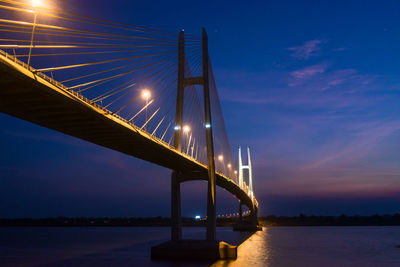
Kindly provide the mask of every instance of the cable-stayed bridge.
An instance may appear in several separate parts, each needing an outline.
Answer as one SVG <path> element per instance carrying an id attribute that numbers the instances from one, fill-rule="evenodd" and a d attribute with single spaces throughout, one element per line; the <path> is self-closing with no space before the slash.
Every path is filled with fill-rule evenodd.
<path id="1" fill-rule="evenodd" d="M 155 29 L 123 24 L 52 9 L 39 1 L 25 2 L 0 0 L 0 111 L 34 123 L 156 164 L 171 169 L 171 211 L 172 223 L 171 240 L 181 240 L 180 183 L 192 180 L 208 180 L 207 229 L 207 240 L 215 240 L 216 214 L 215 186 L 220 186 L 238 198 L 241 216 L 243 204 L 247 206 L 256 224 L 258 204 L 254 194 L 249 149 L 248 154 L 248 165 L 243 165 L 239 149 L 238 170 L 235 166 L 225 126 L 208 50 L 207 34 L 203 28 L 202 36 L 188 35 L 182 31 L 178 34 Z M 244 180 L 243 169 L 249 169 L 249 186 Z"/>

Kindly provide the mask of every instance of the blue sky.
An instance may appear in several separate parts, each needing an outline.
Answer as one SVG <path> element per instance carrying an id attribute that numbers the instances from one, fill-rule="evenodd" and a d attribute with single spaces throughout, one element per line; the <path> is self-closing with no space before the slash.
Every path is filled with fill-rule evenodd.
<path id="1" fill-rule="evenodd" d="M 73 12 L 116 21 L 177 32 L 183 28 L 188 33 L 200 35 L 201 27 L 205 26 L 209 34 L 210 52 L 227 128 L 233 149 L 247 145 L 251 147 L 254 167 L 256 195 L 261 205 L 261 214 L 293 215 L 302 212 L 308 214 L 365 214 L 398 212 L 400 197 L 400 91 L 399 87 L 400 3 L 396 1 L 269 1 L 236 2 L 232 1 L 204 1 L 200 3 L 179 1 L 101 1 L 53 1 L 51 5 Z M 101 216 L 152 216 L 169 214 L 169 171 L 106 149 L 6 116 L 1 114 L 0 144 L 2 148 L 0 167 L 0 216 Z M 184 215 L 191 216 L 205 211 L 205 183 L 184 184 Z M 235 199 L 220 189 L 218 212 L 236 212 Z"/>

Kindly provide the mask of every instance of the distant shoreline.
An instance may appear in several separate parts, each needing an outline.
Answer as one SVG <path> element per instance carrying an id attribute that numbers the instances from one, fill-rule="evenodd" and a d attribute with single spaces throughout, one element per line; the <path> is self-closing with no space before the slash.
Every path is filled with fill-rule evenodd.
<path id="1" fill-rule="evenodd" d="M 78 227 L 89 226 L 87 227 L 100 226 L 108 227 L 117 226 L 136 227 L 140 226 L 153 227 L 167 227 L 171 225 L 170 218 L 166 217 L 156 217 L 140 218 L 136 217 L 128 218 L 88 217 L 78 217 L 74 218 L 66 217 L 56 217 L 54 218 L 28 218 L 0 219 L 0 227 L 25 226 L 41 226 L 56 227 L 65 226 Z M 260 225 L 268 227 L 275 226 L 400 226 L 400 214 L 397 213 L 392 215 L 352 216 L 340 215 L 342 216 L 308 216 L 300 214 L 299 216 L 276 216 L 274 215 L 259 217 L 259 221 Z M 182 218 L 182 222 L 183 226 L 190 227 L 190 226 L 201 227 L 206 225 L 206 221 L 192 218 Z M 238 218 L 219 218 L 217 221 L 217 226 L 222 227 L 228 227 L 232 226 L 238 222 Z"/>
<path id="2" fill-rule="evenodd" d="M 396 213 L 395 214 L 363 216 L 356 215 L 352 216 L 343 215 L 339 216 L 316 216 L 314 215 L 308 216 L 301 214 L 298 216 L 277 216 L 273 215 L 261 217 L 259 219 L 259 223 L 263 226 L 400 226 L 400 214 Z"/>

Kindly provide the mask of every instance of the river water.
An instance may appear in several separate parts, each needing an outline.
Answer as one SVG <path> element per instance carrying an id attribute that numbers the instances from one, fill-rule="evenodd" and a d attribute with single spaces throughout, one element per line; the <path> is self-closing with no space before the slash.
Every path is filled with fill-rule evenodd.
<path id="1" fill-rule="evenodd" d="M 217 228 L 217 238 L 232 244 L 238 244 L 245 240 L 239 247 L 238 259 L 234 261 L 202 262 L 198 263 L 183 262 L 179 263 L 174 262 L 150 261 L 150 247 L 169 239 L 169 228 L 165 227 L 4 227 L 0 228 L 0 266 L 211 266 L 330 266 L 400 266 L 400 248 L 395 247 L 400 244 L 400 227 L 269 227 L 250 236 L 242 233 L 234 232 L 229 228 Z M 192 227 L 184 229 L 184 238 L 199 239 L 205 237 L 205 229 Z"/>

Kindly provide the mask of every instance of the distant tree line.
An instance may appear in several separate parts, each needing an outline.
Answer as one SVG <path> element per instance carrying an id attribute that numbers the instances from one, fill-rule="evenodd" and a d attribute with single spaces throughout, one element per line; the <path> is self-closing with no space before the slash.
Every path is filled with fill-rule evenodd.
<path id="1" fill-rule="evenodd" d="M 291 216 L 278 216 L 272 215 L 259 218 L 260 224 L 264 226 L 400 226 L 400 214 L 396 213 L 391 215 L 382 215 L 362 216 L 358 215 L 350 216 L 345 215 L 335 216 L 318 216 L 312 215 L 308 216 L 303 214 L 299 214 L 299 216 L 289 217 Z"/>
<path id="2" fill-rule="evenodd" d="M 272 215 L 259 217 L 259 223 L 263 226 L 400 226 L 400 214 L 396 213 L 391 215 L 383 215 L 361 216 L 358 215 L 352 216 L 343 215 L 339 216 L 320 216 L 299 214 L 298 216 L 278 216 Z M 171 226 L 171 221 L 169 217 L 123 217 L 119 218 L 99 217 L 56 217 L 54 218 L 27 218 L 5 219 L 0 219 L 0 226 Z M 182 224 L 185 226 L 205 226 L 207 222 L 203 219 L 200 220 L 192 218 L 182 218 Z M 217 221 L 217 226 L 232 226 L 238 222 L 239 218 L 219 218 Z"/>
<path id="3" fill-rule="evenodd" d="M 28 218 L 6 219 L 0 219 L 0 226 L 171 226 L 171 221 L 169 217 L 147 217 L 146 218 L 138 217 L 125 218 L 125 217 L 118 218 L 100 217 L 76 217 L 72 218 L 66 217 L 44 218 Z M 193 219 L 183 218 L 182 220 L 184 224 L 191 224 L 195 223 Z"/>

